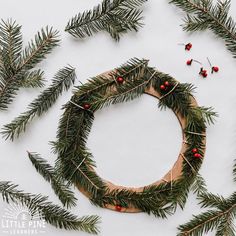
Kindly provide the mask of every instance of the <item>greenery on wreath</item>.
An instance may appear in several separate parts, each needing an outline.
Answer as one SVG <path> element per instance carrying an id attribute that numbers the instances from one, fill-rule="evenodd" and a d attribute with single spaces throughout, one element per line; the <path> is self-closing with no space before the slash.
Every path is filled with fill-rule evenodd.
<path id="1" fill-rule="evenodd" d="M 193 185 L 196 192 L 200 188 L 198 172 L 202 162 L 204 143 L 204 135 L 207 123 L 213 123 L 215 114 L 211 108 L 199 107 L 192 107 L 191 104 L 193 86 L 189 84 L 185 84 L 178 83 L 170 76 L 148 66 L 148 60 L 133 59 L 111 72 L 108 76 L 104 75 L 95 77 L 91 79 L 85 84 L 76 88 L 73 97 L 64 107 L 65 110 L 60 122 L 57 135 L 57 141 L 53 143 L 54 150 L 58 155 L 55 168 L 55 172 L 59 178 L 80 187 L 90 194 L 90 199 L 93 204 L 100 206 L 111 204 L 120 209 L 132 206 L 141 210 L 149 214 L 151 213 L 158 217 L 164 218 L 174 213 L 177 206 L 184 207 L 190 188 Z M 188 123 L 184 131 L 187 137 L 186 144 L 188 148 L 184 154 L 185 159 L 183 162 L 183 170 L 182 177 L 174 182 L 163 183 L 158 186 L 147 187 L 140 193 L 129 191 L 118 190 L 110 191 L 104 182 L 91 168 L 95 166 L 92 154 L 85 145 L 94 119 L 94 112 L 106 106 L 113 104 L 130 101 L 144 94 L 146 89 L 151 86 L 154 87 L 156 91 L 163 95 L 159 103 L 160 108 L 169 108 L 187 118 Z M 168 90 L 164 91 L 160 89 L 161 85 L 168 83 Z"/>

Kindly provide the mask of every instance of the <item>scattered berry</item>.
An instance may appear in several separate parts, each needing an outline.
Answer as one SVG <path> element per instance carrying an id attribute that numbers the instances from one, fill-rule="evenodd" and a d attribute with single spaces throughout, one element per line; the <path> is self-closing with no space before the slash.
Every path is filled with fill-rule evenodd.
<path id="1" fill-rule="evenodd" d="M 218 72 L 219 71 L 219 67 L 215 66 L 213 66 L 212 69 L 212 74 L 214 72 Z"/>
<path id="2" fill-rule="evenodd" d="M 192 47 L 192 45 L 193 44 L 189 43 L 185 45 L 185 50 L 190 51 Z"/>
<path id="3" fill-rule="evenodd" d="M 190 66 L 192 64 L 193 60 L 192 58 L 191 60 L 187 60 L 186 64 Z"/>

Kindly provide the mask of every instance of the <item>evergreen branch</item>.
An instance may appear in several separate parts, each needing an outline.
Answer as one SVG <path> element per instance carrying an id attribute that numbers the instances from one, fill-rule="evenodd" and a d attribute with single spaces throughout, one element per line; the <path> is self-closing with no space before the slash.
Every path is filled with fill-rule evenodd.
<path id="1" fill-rule="evenodd" d="M 40 87 L 38 88 L 44 87 L 44 81 L 45 81 L 43 77 L 44 73 L 43 71 L 39 70 L 34 70 L 36 71 L 31 71 L 27 73 L 25 73 L 24 77 L 21 81 L 21 87 L 28 88 L 35 88 Z"/>
<path id="2" fill-rule="evenodd" d="M 201 206 L 205 208 L 214 208 L 209 210 L 196 216 L 191 220 L 187 223 L 179 226 L 179 232 L 178 236 L 200 236 L 211 231 L 216 230 L 216 236 L 224 236 L 228 235 L 231 236 L 235 235 L 234 220 L 236 216 L 236 195 L 235 191 L 227 200 L 221 196 L 216 195 L 209 193 L 205 192 L 199 196 Z"/>
<path id="3" fill-rule="evenodd" d="M 80 13 L 73 17 L 68 23 L 66 27 L 65 31 L 69 33 L 75 37 L 84 38 L 87 36 L 91 36 L 95 33 L 102 31 L 107 31 L 111 37 L 118 41 L 120 39 L 120 35 L 128 31 L 132 30 L 137 31 L 142 25 L 142 10 L 136 9 L 148 0 L 103 0 L 103 2 L 91 10 Z"/>
<path id="4" fill-rule="evenodd" d="M 223 209 L 219 207 L 221 206 L 225 206 L 227 203 L 226 198 L 225 200 L 222 196 L 211 194 L 213 193 L 208 193 L 206 192 L 204 193 L 199 197 L 200 203 L 199 203 L 202 207 L 206 208 L 208 207 L 215 208 L 219 208 L 221 210 Z"/>
<path id="5" fill-rule="evenodd" d="M 54 169 L 45 159 L 41 158 L 39 154 L 35 153 L 32 153 L 28 152 L 28 156 L 31 161 L 33 165 L 36 169 L 38 173 L 40 173 L 47 182 L 51 183 L 52 188 L 64 206 L 68 208 L 74 206 L 76 206 L 76 199 L 73 192 L 60 180 L 56 178 L 56 173 L 55 175 Z"/>
<path id="6" fill-rule="evenodd" d="M 24 50 L 20 58 L 19 57 L 19 62 L 17 68 L 18 71 L 24 69 L 29 70 L 31 69 L 45 58 L 45 56 L 51 52 L 54 47 L 58 46 L 59 41 L 58 38 L 58 31 L 53 30 L 53 28 L 51 28 L 45 27 L 47 28 L 43 29 L 35 35 L 35 39 L 31 41 L 28 45 Z"/>
<path id="7" fill-rule="evenodd" d="M 203 194 L 206 193 L 207 189 L 205 181 L 203 177 L 199 174 L 197 174 L 193 183 L 191 187 L 191 189 L 194 193 L 198 195 L 198 196 Z"/>
<path id="8" fill-rule="evenodd" d="M 2 61 L 4 65 L 9 71 L 14 72 L 17 63 L 22 49 L 22 43 L 21 26 L 20 26 L 14 21 L 10 20 L 4 21 L 3 19 L 0 24 L 0 45 L 2 57 Z"/>
<path id="9" fill-rule="evenodd" d="M 231 0 L 224 0 L 226 1 L 217 0 L 217 3 L 214 5 L 212 0 L 171 0 L 170 3 L 172 3 L 179 7 L 183 10 L 188 13 L 188 14 L 184 21 L 183 29 L 187 31 L 195 31 L 208 29 L 212 31 L 215 35 L 224 40 L 227 48 L 232 54 L 235 59 L 236 57 L 236 23 L 230 15 L 229 17 L 229 12 Z"/>
<path id="10" fill-rule="evenodd" d="M 12 122 L 8 124 L 3 127 L 3 131 L 1 132 L 6 139 L 11 138 L 9 139 L 13 140 L 18 137 L 23 132 L 25 132 L 27 125 L 35 116 L 40 116 L 44 113 L 55 103 L 59 96 L 63 91 L 67 91 L 74 82 L 75 78 L 76 78 L 75 69 L 69 66 L 58 71 L 53 80 L 52 84 L 45 90 L 34 100 L 29 104 L 27 111 L 23 113 L 12 121 Z"/>
<path id="11" fill-rule="evenodd" d="M 9 182 L 0 182 L 0 192 L 4 201 L 8 203 L 12 202 L 26 206 L 30 211 L 32 215 L 37 211 L 46 222 L 58 228 L 61 228 L 69 230 L 79 230 L 90 233 L 94 234 L 98 233 L 97 223 L 99 222 L 99 217 L 95 216 L 87 216 L 80 218 L 74 215 L 62 208 L 52 203 L 47 201 L 47 197 L 44 197 L 40 195 L 35 195 L 22 192 L 24 191 L 16 190 L 18 186 L 13 184 Z"/>
<path id="12" fill-rule="evenodd" d="M 45 58 L 47 54 L 51 52 L 54 47 L 58 45 L 58 32 L 50 28 L 42 29 L 28 45 L 22 52 L 22 38 L 20 30 L 22 28 L 14 22 L 10 20 L 6 22 L 2 21 L 0 28 L 0 70 L 1 68 L 0 77 L 1 84 L 0 89 L 0 110 L 6 110 L 8 106 L 13 100 L 16 95 L 18 90 L 23 86 L 37 87 L 43 85 L 40 77 L 40 73 L 34 72 L 30 72 L 30 70 Z M 26 80 L 32 78 L 32 81 Z"/>
<path id="13" fill-rule="evenodd" d="M 13 102 L 14 98 L 17 94 L 18 89 L 19 91 L 19 85 L 20 87 L 19 81 L 12 81 L 11 83 L 7 82 L 4 80 L 2 80 L 2 82 L 0 92 L 0 110 L 7 110 L 9 104 Z"/>
<path id="14" fill-rule="evenodd" d="M 132 58 L 127 62 L 119 67 L 115 69 L 115 71 L 110 73 L 107 75 L 97 76 L 90 79 L 87 83 L 80 86 L 75 90 L 75 95 L 78 97 L 82 97 L 90 95 L 93 93 L 99 92 L 100 95 L 112 92 L 110 91 L 116 83 L 116 78 L 120 76 L 121 77 L 128 80 L 132 80 L 138 77 L 141 72 L 143 73 L 144 69 L 147 67 L 148 61 L 148 60 L 143 59 L 141 60 L 136 58 Z"/>

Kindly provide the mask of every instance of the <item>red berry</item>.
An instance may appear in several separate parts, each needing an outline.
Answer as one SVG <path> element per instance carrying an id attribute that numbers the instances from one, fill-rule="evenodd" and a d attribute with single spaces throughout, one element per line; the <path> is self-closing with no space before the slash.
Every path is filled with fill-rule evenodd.
<path id="1" fill-rule="evenodd" d="M 204 70 L 202 67 L 201 70 L 199 74 L 203 76 L 205 78 L 208 76 L 207 71 L 208 70 Z"/>
<path id="2" fill-rule="evenodd" d="M 116 205 L 115 207 L 116 211 L 120 211 L 119 212 L 123 209 L 122 208 L 120 205 Z"/>
<path id="3" fill-rule="evenodd" d="M 84 103 L 83 108 L 86 110 L 90 109 L 91 105 L 90 107 L 90 104 L 85 104 Z"/>
<path id="4" fill-rule="evenodd" d="M 124 78 L 120 77 L 119 77 L 116 79 L 119 84 L 122 84 L 124 82 Z"/>
<path id="5" fill-rule="evenodd" d="M 164 85 L 168 87 L 170 84 L 168 81 L 165 81 Z"/>
<path id="6" fill-rule="evenodd" d="M 201 155 L 199 153 L 195 153 L 194 156 L 196 158 L 201 158 Z"/>
<path id="7" fill-rule="evenodd" d="M 191 60 L 193 59 L 189 60 L 185 63 L 188 65 L 191 65 L 193 60 Z"/>
<path id="8" fill-rule="evenodd" d="M 219 71 L 219 67 L 215 66 L 213 66 L 212 69 L 212 71 L 217 72 Z"/>
<path id="9" fill-rule="evenodd" d="M 192 149 L 193 154 L 194 153 L 197 153 L 199 151 L 197 150 L 199 149 L 196 148 Z"/>
<path id="10" fill-rule="evenodd" d="M 165 85 L 161 85 L 160 88 L 161 90 L 165 90 L 166 89 Z"/>
<path id="11" fill-rule="evenodd" d="M 189 43 L 185 45 L 185 50 L 189 50 L 188 51 L 192 48 L 192 45 L 193 44 Z"/>

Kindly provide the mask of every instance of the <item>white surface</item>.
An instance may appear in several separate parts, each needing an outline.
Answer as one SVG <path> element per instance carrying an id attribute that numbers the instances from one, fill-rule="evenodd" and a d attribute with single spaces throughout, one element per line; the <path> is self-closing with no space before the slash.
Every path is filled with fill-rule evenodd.
<path id="1" fill-rule="evenodd" d="M 61 47 L 56 49 L 39 67 L 45 70 L 48 81 L 58 69 L 69 63 L 77 68 L 77 74 L 80 81 L 85 82 L 90 77 L 111 69 L 123 63 L 130 58 L 135 57 L 150 59 L 150 65 L 155 66 L 160 70 L 170 74 L 181 82 L 190 82 L 197 86 L 196 97 L 201 106 L 213 106 L 220 116 L 215 125 L 210 127 L 207 132 L 207 149 L 206 156 L 201 172 L 206 180 L 210 191 L 228 196 L 235 189 L 232 180 L 232 164 L 235 157 L 236 127 L 236 95 L 235 91 L 236 81 L 235 61 L 225 48 L 222 40 L 218 40 L 209 32 L 197 33 L 190 35 L 182 31 L 180 25 L 184 14 L 165 0 L 149 0 L 144 9 L 145 27 L 136 34 L 132 32 L 124 36 L 119 43 L 115 43 L 106 33 L 100 33 L 93 37 L 82 40 L 75 40 L 63 30 L 69 18 L 79 12 L 92 7 L 100 1 L 72 0 L 68 1 L 44 0 L 39 1 L 25 0 L 1 0 L 0 16 L 4 19 L 11 17 L 23 26 L 24 39 L 26 43 L 42 26 L 51 25 L 60 30 L 62 39 Z M 96 114 L 96 119 L 89 140 L 89 146 L 94 154 L 98 167 L 98 172 L 104 177 L 116 183 L 131 186 L 145 185 L 161 177 L 173 164 L 176 159 L 181 143 L 181 133 L 177 120 L 171 111 L 158 111 L 156 99 L 145 96 L 130 103 L 113 106 Z M 59 203 L 52 191 L 49 184 L 45 182 L 32 166 L 26 155 L 26 150 L 38 152 L 52 163 L 56 158 L 51 152 L 48 142 L 55 139 L 58 121 L 61 114 L 61 105 L 68 101 L 72 94 L 68 93 L 63 95 L 48 113 L 31 124 L 26 134 L 14 143 L 0 139 L 0 179 L 12 181 L 19 184 L 21 189 L 34 193 L 40 193 L 50 196 L 50 200 Z M 101 230 L 100 235 L 105 236 L 136 235 L 161 236 L 165 235 L 170 236 L 176 235 L 178 225 L 187 221 L 192 215 L 200 212 L 194 196 L 190 195 L 184 211 L 178 210 L 175 215 L 166 220 L 161 220 L 145 214 L 121 214 L 92 206 L 83 195 L 76 191 L 78 199 L 78 206 L 72 211 L 81 216 L 89 214 L 97 214 L 102 217 Z M 27 107 L 27 105 L 40 91 L 27 89 L 20 91 L 16 101 L 10 106 L 9 112 L 1 112 L 0 119 L 1 126 L 9 122 Z M 209 68 L 206 60 L 207 56 L 211 58 L 212 63 L 220 66 L 220 72 L 206 79 L 198 78 L 199 65 L 195 64 L 190 68 L 185 65 L 186 60 L 192 58 L 202 61 Z M 75 235 L 79 233 L 60 230 L 48 225 L 46 235 L 50 236 Z M 185 52 L 183 47 L 176 45 L 182 42 L 187 43 L 192 41 L 193 45 L 191 52 Z M 236 2 L 232 1 L 232 16 L 236 16 Z M 0 217 L 6 205 L 0 201 Z M 83 232 L 79 235 L 88 235 Z"/>

